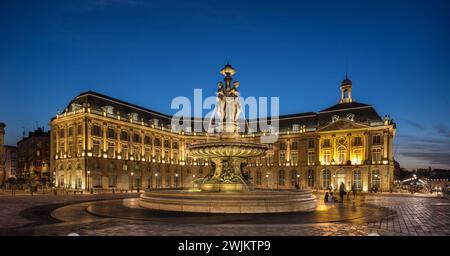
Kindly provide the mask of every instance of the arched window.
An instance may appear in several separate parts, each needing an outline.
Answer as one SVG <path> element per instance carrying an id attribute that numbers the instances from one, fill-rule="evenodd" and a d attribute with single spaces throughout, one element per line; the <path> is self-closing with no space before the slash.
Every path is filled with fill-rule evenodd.
<path id="1" fill-rule="evenodd" d="M 280 186 L 284 186 L 285 184 L 285 171 L 283 170 L 279 170 L 278 177 L 278 183 Z"/>
<path id="2" fill-rule="evenodd" d="M 314 187 L 314 170 L 308 170 L 308 187 Z"/>
<path id="3" fill-rule="evenodd" d="M 380 171 L 377 169 L 373 170 L 372 171 L 371 179 L 372 183 L 372 189 L 379 189 L 380 187 Z"/>
<path id="4" fill-rule="evenodd" d="M 323 188 L 327 189 L 327 188 L 331 187 L 331 174 L 330 170 L 324 170 L 323 173 Z"/>
<path id="5" fill-rule="evenodd" d="M 354 170 L 353 175 L 353 184 L 356 190 L 361 190 L 362 186 L 361 181 L 361 171 L 359 170 Z"/>

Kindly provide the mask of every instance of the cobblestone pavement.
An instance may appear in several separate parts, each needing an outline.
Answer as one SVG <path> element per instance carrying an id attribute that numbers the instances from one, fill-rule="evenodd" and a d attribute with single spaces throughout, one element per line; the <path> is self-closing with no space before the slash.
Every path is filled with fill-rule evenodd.
<path id="1" fill-rule="evenodd" d="M 243 223 L 235 224 L 222 223 L 218 224 L 191 224 L 165 223 L 114 218 L 104 218 L 91 215 L 84 209 L 92 203 L 80 203 L 86 201 L 121 198 L 134 196 L 130 194 L 104 194 L 106 195 L 64 196 L 42 196 L 0 197 L 0 234 L 7 235 L 67 235 L 71 233 L 76 233 L 80 235 L 175 235 L 204 235 L 208 236 L 233 235 L 297 235 L 330 236 L 364 236 L 376 234 L 381 235 L 423 235 L 431 235 L 446 236 L 450 235 L 450 201 L 436 198 L 377 195 L 369 195 L 361 200 L 357 200 L 358 204 L 370 207 L 383 207 L 388 213 L 375 221 L 358 223 L 345 221 L 328 223 L 294 224 L 269 224 L 247 224 Z M 71 206 L 74 210 L 68 213 L 67 222 L 60 222 L 50 216 L 50 211 L 71 203 L 79 203 Z"/>

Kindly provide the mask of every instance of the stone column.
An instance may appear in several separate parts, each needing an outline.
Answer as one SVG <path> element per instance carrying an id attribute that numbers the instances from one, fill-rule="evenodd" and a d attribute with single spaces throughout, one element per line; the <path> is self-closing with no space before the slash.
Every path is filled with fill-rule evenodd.
<path id="1" fill-rule="evenodd" d="M 365 153 L 364 158 L 365 158 L 364 161 L 366 161 L 370 160 L 369 153 L 370 151 L 369 136 L 368 132 L 364 132 L 364 155 Z"/>
<path id="2" fill-rule="evenodd" d="M 351 155 L 352 146 L 351 143 L 352 145 L 352 140 L 351 133 L 347 134 L 348 147 L 347 148 L 347 157 L 346 155 L 347 161 L 349 160 L 353 160 L 351 158 L 352 153 Z M 354 164 L 353 161 L 352 164 Z"/>

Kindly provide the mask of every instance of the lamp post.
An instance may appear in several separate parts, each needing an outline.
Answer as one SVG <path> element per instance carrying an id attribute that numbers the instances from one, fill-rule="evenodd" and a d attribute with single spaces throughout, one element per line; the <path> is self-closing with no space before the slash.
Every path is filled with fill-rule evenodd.
<path id="1" fill-rule="evenodd" d="M 177 172 L 175 175 L 175 188 L 178 188 L 178 176 L 179 176 Z"/>
<path id="2" fill-rule="evenodd" d="M 297 188 L 300 189 L 300 174 L 298 174 L 296 175 L 297 179 Z"/>
<path id="3" fill-rule="evenodd" d="M 157 190 L 158 188 L 158 183 L 159 185 L 158 178 L 158 173 L 155 173 L 155 177 L 156 181 L 155 180 L 156 186 L 155 186 Z"/>
<path id="4" fill-rule="evenodd" d="M 268 189 L 270 189 L 269 184 L 269 174 L 266 174 L 267 186 Z"/>
<path id="5" fill-rule="evenodd" d="M 195 188 L 195 184 L 194 180 L 196 176 L 194 173 L 192 176 L 192 178 L 193 190 Z"/>
<path id="6" fill-rule="evenodd" d="M 133 178 L 134 172 L 132 172 L 130 173 L 131 177 L 131 192 L 133 192 Z"/>

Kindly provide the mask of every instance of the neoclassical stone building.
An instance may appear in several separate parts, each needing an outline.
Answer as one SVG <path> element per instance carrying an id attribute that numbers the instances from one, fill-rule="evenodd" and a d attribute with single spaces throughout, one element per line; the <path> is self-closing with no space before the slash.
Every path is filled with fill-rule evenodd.
<path id="1" fill-rule="evenodd" d="M 175 132 L 171 129 L 171 116 L 160 113 L 94 92 L 90 91 L 81 94 L 74 98 L 63 112 L 51 119 L 51 167 L 56 186 L 76 189 L 99 188 L 135 189 L 154 188 L 188 188 L 192 186 L 192 181 L 209 173 L 211 166 L 207 160 L 190 158 L 188 152 L 190 144 L 206 140 L 211 135 L 187 131 Z M 371 105 L 355 102 L 352 98 L 352 82 L 346 77 L 340 86 L 341 94 L 339 103 L 321 111 L 279 116 L 279 140 L 270 145 L 266 157 L 248 160 L 246 169 L 251 176 L 256 188 L 293 189 L 298 184 L 301 188 L 322 189 L 331 188 L 336 189 L 342 181 L 348 190 L 353 186 L 366 192 L 374 188 L 387 192 L 393 185 L 393 140 L 395 133 L 395 124 L 387 115 L 382 119 Z M 246 140 L 259 142 L 263 132 L 243 136 Z"/>

